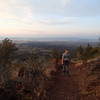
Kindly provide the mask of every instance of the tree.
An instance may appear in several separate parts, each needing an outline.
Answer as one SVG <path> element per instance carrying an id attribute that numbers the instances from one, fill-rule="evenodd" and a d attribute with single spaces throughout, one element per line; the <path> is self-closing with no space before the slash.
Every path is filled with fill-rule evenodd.
<path id="1" fill-rule="evenodd" d="M 85 49 L 85 55 L 84 55 L 86 60 L 87 60 L 93 56 L 92 54 L 93 48 L 89 43 Z"/>
<path id="2" fill-rule="evenodd" d="M 84 51 L 83 47 L 80 45 L 77 49 L 77 55 L 80 60 L 82 56 Z"/>
<path id="3" fill-rule="evenodd" d="M 0 45 L 0 61 L 2 61 L 7 62 L 11 60 L 14 53 L 17 49 L 15 43 L 11 42 L 13 41 L 7 38 L 5 39 L 4 39 Z"/>
<path id="4" fill-rule="evenodd" d="M 98 43 L 99 42 L 98 46 L 99 45 L 100 48 L 100 37 L 99 37 L 98 41 L 99 39 Z"/>
<path id="5" fill-rule="evenodd" d="M 98 52 L 97 48 L 95 47 L 93 47 L 89 44 L 85 47 L 80 46 L 77 50 L 77 54 L 78 58 L 82 60 L 84 64 L 85 63 L 88 62 L 86 61 L 94 57 Z"/>
<path id="6" fill-rule="evenodd" d="M 13 41 L 7 38 L 3 40 L 0 45 L 0 70 L 1 78 L 4 80 L 8 80 L 6 79 L 10 76 L 9 75 L 11 64 L 11 60 L 12 62 L 13 56 L 14 54 L 17 49 L 15 43 L 13 43 Z"/>

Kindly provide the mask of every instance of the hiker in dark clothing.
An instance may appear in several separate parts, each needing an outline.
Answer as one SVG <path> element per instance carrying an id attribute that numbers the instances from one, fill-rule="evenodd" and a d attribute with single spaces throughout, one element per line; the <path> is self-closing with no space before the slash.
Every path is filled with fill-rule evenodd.
<path id="1" fill-rule="evenodd" d="M 64 53 L 62 55 L 62 62 L 63 68 L 63 72 L 69 74 L 69 69 L 70 59 L 70 55 L 69 50 L 65 49 Z"/>

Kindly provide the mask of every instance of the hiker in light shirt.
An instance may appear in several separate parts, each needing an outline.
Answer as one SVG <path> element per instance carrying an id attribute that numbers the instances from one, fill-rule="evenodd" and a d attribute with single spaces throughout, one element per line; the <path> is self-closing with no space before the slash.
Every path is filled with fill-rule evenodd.
<path id="1" fill-rule="evenodd" d="M 70 55 L 69 50 L 65 49 L 63 54 L 62 55 L 62 62 L 63 68 L 63 72 L 69 74 L 69 69 L 70 59 Z"/>

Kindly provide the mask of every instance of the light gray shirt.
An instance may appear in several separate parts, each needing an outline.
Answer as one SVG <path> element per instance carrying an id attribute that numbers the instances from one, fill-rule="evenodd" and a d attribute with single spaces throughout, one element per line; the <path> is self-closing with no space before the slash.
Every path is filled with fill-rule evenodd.
<path id="1" fill-rule="evenodd" d="M 63 53 L 62 55 L 62 59 L 65 61 L 70 60 L 70 54 L 68 53 Z"/>

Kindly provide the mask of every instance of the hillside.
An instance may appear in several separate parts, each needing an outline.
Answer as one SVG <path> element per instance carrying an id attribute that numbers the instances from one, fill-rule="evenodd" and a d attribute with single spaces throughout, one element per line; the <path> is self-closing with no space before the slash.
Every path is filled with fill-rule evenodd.
<path id="1" fill-rule="evenodd" d="M 100 58 L 97 59 L 93 59 L 100 55 L 100 48 L 98 47 L 93 47 L 90 45 L 85 46 L 87 47 L 81 47 L 81 45 L 78 49 L 78 55 L 74 55 L 74 58 L 72 58 L 70 66 L 70 75 L 66 74 L 66 76 L 62 71 L 61 56 L 62 52 L 55 46 L 55 49 L 45 48 L 40 48 L 34 47 L 36 48 L 30 48 L 30 53 L 27 49 L 26 52 L 23 47 L 18 49 L 18 45 L 17 45 L 7 38 L 1 42 L 0 47 L 0 100 L 63 100 L 99 100 L 100 98 Z M 71 51 L 71 55 L 74 52 L 76 51 Z"/>

